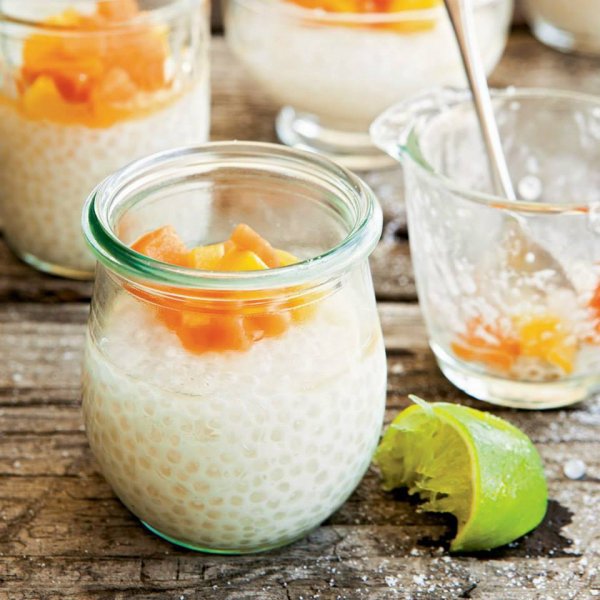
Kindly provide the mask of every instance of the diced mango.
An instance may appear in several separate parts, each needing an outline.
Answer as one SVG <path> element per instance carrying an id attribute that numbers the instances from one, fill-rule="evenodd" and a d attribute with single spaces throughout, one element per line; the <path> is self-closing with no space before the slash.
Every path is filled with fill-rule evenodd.
<path id="1" fill-rule="evenodd" d="M 510 370 L 515 361 L 516 357 L 512 354 L 500 348 L 480 347 L 471 345 L 467 342 L 461 341 L 451 343 L 451 348 L 455 355 L 463 360 L 471 362 L 479 362 L 487 365 L 497 370 L 506 372 Z"/>
<path id="2" fill-rule="evenodd" d="M 147 233 L 131 245 L 132 249 L 153 259 L 172 264 L 182 266 L 188 266 L 188 257 L 189 251 L 173 227 L 169 225 Z"/>
<path id="3" fill-rule="evenodd" d="M 289 265 L 295 264 L 299 262 L 295 256 L 290 253 L 276 248 L 275 252 L 278 258 L 280 267 L 291 266 Z"/>
<path id="4" fill-rule="evenodd" d="M 97 4 L 97 11 L 98 15 L 110 21 L 116 22 L 129 20 L 136 16 L 139 12 L 139 9 L 137 0 L 100 0 Z"/>
<path id="5" fill-rule="evenodd" d="M 269 242 L 265 240 L 249 226 L 244 224 L 239 224 L 234 230 L 231 236 L 231 240 L 239 249 L 252 251 L 263 261 L 268 268 L 274 268 L 279 266 L 279 258 L 276 252 Z"/>
<path id="6" fill-rule="evenodd" d="M 202 270 L 219 270 L 220 268 L 221 261 L 224 257 L 227 249 L 226 243 L 218 243 L 210 245 L 197 247 L 191 250 L 189 256 L 189 267 Z"/>
<path id="7" fill-rule="evenodd" d="M 275 337 L 281 335 L 290 327 L 291 315 L 289 311 L 284 310 L 279 312 L 271 312 L 260 314 L 252 315 L 246 318 L 246 328 L 251 335 L 255 342 L 264 337 Z"/>
<path id="8" fill-rule="evenodd" d="M 257 254 L 249 250 L 233 250 L 223 257 L 219 265 L 219 270 L 228 271 L 251 271 L 268 269 L 267 265 L 261 259 Z"/>
<path id="9" fill-rule="evenodd" d="M 65 28 L 71 28 L 79 26 L 82 20 L 82 15 L 74 8 L 68 8 L 60 13 L 52 16 L 47 19 L 48 24 Z"/>
<path id="10" fill-rule="evenodd" d="M 212 318 L 207 324 L 197 325 L 195 321 L 189 322 L 190 317 L 194 313 L 184 313 L 182 326 L 177 333 L 184 347 L 190 351 L 197 352 L 235 350 L 240 351 L 247 350 L 252 342 L 245 329 L 243 317 L 236 315 L 220 315 L 216 318 Z"/>
<path id="11" fill-rule="evenodd" d="M 522 355 L 539 358 L 559 368 L 567 374 L 572 373 L 577 347 L 577 342 L 576 338 L 561 319 L 553 315 L 543 315 L 518 319 L 518 328 Z"/>
<path id="12" fill-rule="evenodd" d="M 75 106 L 73 110 L 57 111 L 55 104 L 49 103 L 47 113 L 43 112 L 44 104 L 36 104 L 36 111 L 24 111 L 30 118 L 56 120 L 61 123 L 79 123 L 94 127 L 105 127 L 123 118 L 129 117 L 137 110 L 147 112 L 152 105 L 144 95 L 138 104 L 132 101 L 141 91 L 152 92 L 169 86 L 164 68 L 169 52 L 168 31 L 162 26 L 134 23 L 123 29 L 111 27 L 113 23 L 130 20 L 140 14 L 137 0 L 108 0 L 97 2 L 95 15 L 84 15 L 73 8 L 47 19 L 47 23 L 69 30 L 69 35 L 47 33 L 30 35 L 23 43 L 23 62 L 17 85 L 23 104 L 25 95 L 40 77 L 51 78 L 64 103 Z M 157 108 L 166 102 L 165 97 L 156 99 Z M 87 104 L 87 110 L 81 111 L 81 104 Z"/>
<path id="13" fill-rule="evenodd" d="M 303 293 L 301 289 L 291 289 L 283 293 L 273 292 L 272 301 L 265 291 L 248 291 L 232 292 L 208 290 L 198 290 L 198 301 L 193 298 L 180 300 L 139 290 L 131 291 L 137 296 L 154 305 L 158 319 L 169 329 L 174 332 L 187 350 L 195 353 L 230 350 L 242 351 L 248 349 L 251 344 L 262 339 L 281 335 L 293 324 L 308 319 L 316 309 L 316 303 L 321 297 L 316 293 Z M 197 269 L 223 271 L 252 271 L 269 269 L 264 256 L 271 262 L 285 266 L 298 262 L 297 258 L 290 253 L 274 248 L 256 232 L 243 224 L 234 229 L 230 241 L 197 247 L 189 251 L 172 226 L 165 226 L 144 235 L 132 245 L 133 249 L 158 260 Z"/>
<path id="14" fill-rule="evenodd" d="M 520 356 L 537 358 L 559 368 L 567 375 L 573 371 L 578 344 L 576 337 L 562 320 L 553 315 L 546 314 L 514 318 L 513 329 L 514 333 L 505 331 L 493 325 L 482 323 L 480 319 L 474 319 L 468 324 L 466 333 L 459 336 L 450 346 L 457 357 L 470 362 L 480 362 L 496 370 L 508 372 Z"/>
<path id="15" fill-rule="evenodd" d="M 337 13 L 384 13 L 388 14 L 417 11 L 430 9 L 441 4 L 441 0 L 288 0 L 293 3 L 308 9 Z M 400 18 L 395 21 L 375 23 L 366 23 L 359 26 L 382 30 L 388 30 L 404 34 L 408 34 L 431 29 L 435 26 L 435 20 L 415 19 L 411 18 L 405 19 Z M 356 23 L 349 23 L 345 26 L 356 27 Z"/>
<path id="16" fill-rule="evenodd" d="M 479 318 L 474 318 L 467 325 L 466 332 L 458 337 L 451 345 L 451 349 L 457 357 L 470 362 L 479 362 L 499 371 L 508 372 L 521 352 L 519 342 L 512 334 L 506 332 L 499 326 L 485 323 Z"/>
<path id="17" fill-rule="evenodd" d="M 38 120 L 47 119 L 61 123 L 68 123 L 74 114 L 84 116 L 88 110 L 86 105 L 68 104 L 62 97 L 53 79 L 46 76 L 42 76 L 37 78 L 34 84 L 28 87 L 23 96 L 22 100 L 24 113 L 29 117 Z"/>
<path id="18" fill-rule="evenodd" d="M 92 94 L 92 102 L 96 105 L 122 103 L 130 100 L 137 93 L 138 89 L 132 80 L 127 71 L 121 68 L 113 67 L 101 76 Z"/>

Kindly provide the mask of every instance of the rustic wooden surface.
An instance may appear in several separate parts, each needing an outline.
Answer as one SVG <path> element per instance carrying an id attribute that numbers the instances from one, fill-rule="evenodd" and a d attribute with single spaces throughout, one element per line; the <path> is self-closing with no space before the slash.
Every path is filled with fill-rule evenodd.
<path id="1" fill-rule="evenodd" d="M 16 261 L 0 241 L 0 551 L 0 600 L 103 599 L 327 600 L 373 598 L 439 599 L 468 598 L 501 600 L 584 599 L 600 596 L 600 437 L 600 400 L 594 399 L 568 410 L 529 413 L 486 407 L 523 428 L 535 441 L 546 464 L 552 500 L 547 518 L 537 531 L 512 545 L 487 554 L 453 557 L 446 552 L 451 519 L 441 516 L 420 514 L 406 497 L 381 493 L 376 474 L 371 471 L 345 506 L 306 539 L 284 549 L 256 556 L 224 557 L 201 555 L 179 549 L 149 534 L 117 500 L 97 470 L 85 440 L 79 406 L 80 355 L 91 285 L 42 276 Z M 447 383 L 436 368 L 427 344 L 415 296 L 402 205 L 397 190 L 398 172 L 370 175 L 370 180 L 385 199 L 386 233 L 372 261 L 389 359 L 389 398 L 386 422 L 407 404 L 407 393 L 477 405 Z M 273 119 L 276 109 L 241 72 L 219 39 L 213 47 L 214 138 L 273 140 Z M 496 84 L 540 85 L 600 92 L 600 63 L 551 53 L 520 31 L 512 36 L 506 56 L 493 77 Z M 565 477 L 562 466 L 571 458 L 583 458 L 587 466 L 585 479 L 574 481 Z"/>

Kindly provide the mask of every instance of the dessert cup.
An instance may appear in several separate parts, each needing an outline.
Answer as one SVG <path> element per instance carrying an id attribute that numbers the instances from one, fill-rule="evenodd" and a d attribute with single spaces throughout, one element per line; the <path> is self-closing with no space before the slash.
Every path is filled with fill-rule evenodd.
<path id="1" fill-rule="evenodd" d="M 304 535 L 331 515 L 353 492 L 369 465 L 381 431 L 386 391 L 385 353 L 367 258 L 381 234 L 381 212 L 371 191 L 352 174 L 319 157 L 264 143 L 217 143 L 165 152 L 134 163 L 106 180 L 89 198 L 83 217 L 84 232 L 99 261 L 86 344 L 83 392 L 83 413 L 88 439 L 102 472 L 122 502 L 153 531 L 172 542 L 192 549 L 220 553 L 250 553 L 286 544 Z M 295 265 L 259 271 L 201 271 L 160 262 L 135 252 L 129 245 L 145 233 L 169 223 L 189 246 L 222 241 L 240 221 L 248 224 L 279 248 L 286 248 L 301 260 Z M 197 336 L 205 323 L 233 326 L 275 315 L 285 319 L 286 327 L 269 335 L 256 335 L 240 350 L 225 341 L 213 339 L 211 348 L 191 343 L 189 332 L 171 325 L 177 319 L 195 323 Z M 198 229 L 198 215 L 209 213 L 208 227 Z"/>
<path id="2" fill-rule="evenodd" d="M 442 4 L 433 3 L 433 8 L 397 12 L 359 13 L 328 12 L 301 7 L 287 0 L 228 0 L 225 6 L 226 35 L 230 48 L 268 95 L 282 107 L 276 122 L 277 136 L 287 145 L 321 152 L 349 168 L 366 169 L 391 164 L 389 158 L 373 147 L 368 135 L 368 127 L 375 117 L 392 104 L 432 85 L 461 85 L 466 80 L 451 25 Z M 500 59 L 505 46 L 512 8 L 511 0 L 484 0 L 475 2 L 474 17 L 479 45 L 486 71 L 490 72 Z M 431 7 L 431 1 L 417 4 Z"/>
<path id="3" fill-rule="evenodd" d="M 565 2 L 561 0 L 526 0 L 525 5 L 528 21 L 536 38 L 543 43 L 560 51 L 571 52 L 600 56 L 600 0 L 579 0 L 575 2 Z"/>
<path id="4" fill-rule="evenodd" d="M 40 270 L 67 277 L 88 279 L 93 276 L 95 260 L 85 243 L 80 228 L 81 209 L 89 193 L 107 174 L 146 154 L 182 144 L 207 141 L 209 124 L 208 7 L 207 0 L 164 0 L 137 4 L 128 0 L 74 3 L 57 0 L 23 0 L 1 3 L 0 28 L 0 204 L 5 240 L 19 257 Z M 130 13 L 118 13 L 129 5 Z"/>
<path id="5" fill-rule="evenodd" d="M 403 164 L 411 250 L 420 304 L 427 326 L 430 345 L 445 376 L 475 398 L 519 408 L 553 408 L 581 401 L 600 388 L 600 211 L 600 98 L 553 90 L 513 89 L 493 92 L 494 109 L 518 202 L 494 195 L 489 177 L 486 155 L 470 94 L 464 90 L 436 89 L 392 107 L 376 120 L 371 129 L 374 141 Z M 526 240 L 551 255 L 556 267 L 548 267 L 548 261 L 522 249 Z"/>

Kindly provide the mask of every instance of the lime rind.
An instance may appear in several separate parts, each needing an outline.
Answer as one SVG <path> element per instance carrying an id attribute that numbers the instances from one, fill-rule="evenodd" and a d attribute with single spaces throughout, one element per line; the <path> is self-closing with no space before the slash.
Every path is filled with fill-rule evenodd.
<path id="1" fill-rule="evenodd" d="M 447 402 L 430 404 L 420 399 L 418 403 L 400 413 L 385 434 L 375 456 L 375 461 L 382 473 L 384 490 L 406 486 L 411 494 L 417 493 L 425 501 L 422 510 L 451 513 L 456 516 L 458 523 L 457 535 L 451 544 L 451 551 L 466 551 L 485 550 L 508 543 L 528 532 L 539 524 L 545 515 L 547 503 L 547 489 L 541 460 L 537 451 L 527 436 L 511 424 L 490 414 Z"/>

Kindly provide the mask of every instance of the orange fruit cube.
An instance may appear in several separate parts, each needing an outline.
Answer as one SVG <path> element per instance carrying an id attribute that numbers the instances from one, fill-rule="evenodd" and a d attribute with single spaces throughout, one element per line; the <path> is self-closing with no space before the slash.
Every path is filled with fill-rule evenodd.
<path id="1" fill-rule="evenodd" d="M 519 335 L 523 355 L 542 359 L 553 365 L 558 367 L 567 374 L 572 373 L 577 349 L 577 341 L 575 335 L 569 331 L 564 322 L 557 316 L 547 314 L 518 319 Z"/>
<path id="2" fill-rule="evenodd" d="M 168 225 L 152 231 L 144 235 L 135 242 L 131 247 L 135 251 L 145 255 L 156 260 L 180 266 L 188 266 L 188 250 L 184 243 L 179 236 L 173 226 Z"/>
<path id="3" fill-rule="evenodd" d="M 268 269 L 268 267 L 255 252 L 248 250 L 232 250 L 221 259 L 219 266 L 219 270 L 226 271 L 251 271 Z"/>
<path id="4" fill-rule="evenodd" d="M 279 267 L 279 258 L 276 252 L 269 242 L 265 240 L 249 226 L 244 224 L 240 224 L 234 230 L 230 239 L 239 249 L 252 251 L 263 261 L 268 268 Z"/>
<path id="5" fill-rule="evenodd" d="M 97 14 L 101 17 L 107 20 L 116 22 L 129 20 L 136 16 L 140 12 L 137 0 L 100 0 L 97 4 Z"/>

